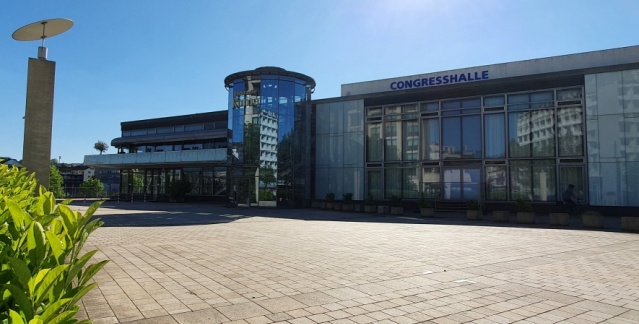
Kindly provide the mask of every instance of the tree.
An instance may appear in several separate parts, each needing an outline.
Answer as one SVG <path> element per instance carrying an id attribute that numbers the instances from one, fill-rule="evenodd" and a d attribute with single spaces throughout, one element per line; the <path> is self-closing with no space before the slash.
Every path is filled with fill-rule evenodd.
<path id="1" fill-rule="evenodd" d="M 106 143 L 102 141 L 99 141 L 95 143 L 94 148 L 100 152 L 100 155 L 102 155 L 102 153 L 107 151 L 109 147 L 110 146 Z"/>
<path id="2" fill-rule="evenodd" d="M 52 164 L 50 167 L 50 178 L 49 191 L 53 193 L 56 197 L 65 197 L 64 191 L 63 188 L 63 178 L 59 172 L 58 168 L 56 166 Z"/>
<path id="3" fill-rule="evenodd" d="M 98 197 L 103 194 L 104 190 L 104 186 L 100 180 L 94 177 L 92 177 L 80 184 L 80 191 L 83 196 L 88 197 Z"/>

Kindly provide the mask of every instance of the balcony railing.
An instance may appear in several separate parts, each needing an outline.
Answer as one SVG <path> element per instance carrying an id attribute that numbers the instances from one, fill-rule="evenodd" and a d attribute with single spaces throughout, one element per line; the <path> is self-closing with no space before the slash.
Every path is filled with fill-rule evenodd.
<path id="1" fill-rule="evenodd" d="M 99 167 L 110 167 L 142 165 L 167 164 L 188 163 L 226 162 L 227 157 L 227 148 L 220 148 L 218 149 L 188 150 L 182 151 L 149 152 L 121 154 L 89 155 L 84 156 L 84 165 Z"/>

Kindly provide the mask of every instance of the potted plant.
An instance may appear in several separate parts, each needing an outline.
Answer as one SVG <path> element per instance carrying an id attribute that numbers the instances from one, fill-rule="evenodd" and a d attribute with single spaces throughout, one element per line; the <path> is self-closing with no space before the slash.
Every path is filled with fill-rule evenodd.
<path id="1" fill-rule="evenodd" d="M 470 200 L 466 202 L 467 212 L 467 219 L 470 220 L 481 220 L 480 205 L 476 200 Z"/>
<path id="2" fill-rule="evenodd" d="M 533 210 L 532 206 L 529 202 L 519 198 L 516 203 L 517 203 L 518 212 L 517 213 L 517 222 L 519 223 L 530 224 L 534 224 L 535 222 L 535 214 Z"/>
<path id="3" fill-rule="evenodd" d="M 178 180 L 171 182 L 168 189 L 170 198 L 170 202 L 184 202 L 186 194 L 191 191 L 191 183 L 187 180 Z"/>
<path id="4" fill-rule="evenodd" d="M 392 195 L 391 198 L 390 205 L 391 203 L 390 212 L 393 215 L 401 215 L 404 213 L 404 209 L 402 203 L 402 197 L 397 195 Z"/>
<path id="5" fill-rule="evenodd" d="M 345 211 L 353 211 L 354 207 L 353 206 L 353 194 L 351 193 L 346 193 L 342 195 L 344 196 L 343 197 L 342 210 Z"/>
<path id="6" fill-rule="evenodd" d="M 335 194 L 331 192 L 330 192 L 325 195 L 326 200 L 326 209 L 332 210 L 333 208 L 335 198 Z"/>
<path id="7" fill-rule="evenodd" d="M 311 198 L 311 208 L 319 208 L 319 203 L 314 195 Z"/>
<path id="8" fill-rule="evenodd" d="M 424 197 L 423 192 L 418 202 L 420 209 L 420 215 L 423 217 L 433 217 L 434 215 L 434 209 L 428 200 Z"/>
<path id="9" fill-rule="evenodd" d="M 373 213 L 377 212 L 377 207 L 373 198 L 373 195 L 369 193 L 364 201 L 364 212 L 367 213 Z"/>

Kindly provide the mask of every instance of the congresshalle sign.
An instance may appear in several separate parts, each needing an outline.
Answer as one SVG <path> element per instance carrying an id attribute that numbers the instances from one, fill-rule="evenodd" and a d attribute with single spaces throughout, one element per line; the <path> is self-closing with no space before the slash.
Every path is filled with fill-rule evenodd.
<path id="1" fill-rule="evenodd" d="M 396 90 L 410 89 L 452 84 L 456 84 L 466 82 L 486 80 L 490 78 L 488 70 L 482 70 L 480 71 L 451 74 L 422 78 L 417 78 L 390 82 L 390 90 Z"/>

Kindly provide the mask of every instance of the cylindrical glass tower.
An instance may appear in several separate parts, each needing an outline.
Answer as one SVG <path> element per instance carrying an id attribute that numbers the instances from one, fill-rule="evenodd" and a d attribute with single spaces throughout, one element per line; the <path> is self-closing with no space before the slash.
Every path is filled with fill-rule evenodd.
<path id="1" fill-rule="evenodd" d="M 225 86 L 229 91 L 228 121 L 229 133 L 229 169 L 228 190 L 230 198 L 241 205 L 249 205 L 291 207 L 301 207 L 307 205 L 310 198 L 310 144 L 311 94 L 315 87 L 315 81 L 309 76 L 275 67 L 261 67 L 254 70 L 240 72 L 229 75 L 224 80 Z"/>

